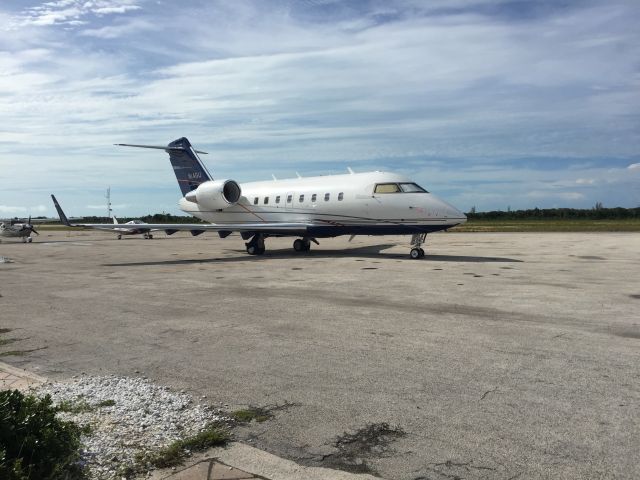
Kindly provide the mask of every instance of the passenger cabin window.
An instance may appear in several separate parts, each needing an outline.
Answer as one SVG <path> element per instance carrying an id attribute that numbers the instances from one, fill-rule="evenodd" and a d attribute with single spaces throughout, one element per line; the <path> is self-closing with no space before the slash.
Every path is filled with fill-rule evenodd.
<path id="1" fill-rule="evenodd" d="M 314 204 L 316 202 L 317 198 L 317 194 L 313 194 L 311 198 L 311 200 Z"/>
<path id="2" fill-rule="evenodd" d="M 342 192 L 341 191 L 338 195 L 338 201 L 342 201 L 344 197 L 344 193 Z"/>
<path id="3" fill-rule="evenodd" d="M 281 203 L 280 202 L 281 197 L 280 196 L 276 196 L 275 203 L 277 204 Z"/>
<path id="4" fill-rule="evenodd" d="M 256 197 L 254 199 L 254 205 L 257 205 L 259 201 L 259 199 L 260 198 Z"/>
<path id="5" fill-rule="evenodd" d="M 304 195 L 300 195 L 299 197 L 299 201 L 301 204 L 304 200 Z"/>
<path id="6" fill-rule="evenodd" d="M 330 199 L 330 193 L 325 193 L 324 197 L 324 201 L 329 201 Z"/>
<path id="7" fill-rule="evenodd" d="M 292 201 L 292 196 L 290 193 L 287 197 L 287 203 L 291 203 Z"/>
<path id="8" fill-rule="evenodd" d="M 264 197 L 264 204 L 268 204 L 269 200 L 269 197 Z"/>

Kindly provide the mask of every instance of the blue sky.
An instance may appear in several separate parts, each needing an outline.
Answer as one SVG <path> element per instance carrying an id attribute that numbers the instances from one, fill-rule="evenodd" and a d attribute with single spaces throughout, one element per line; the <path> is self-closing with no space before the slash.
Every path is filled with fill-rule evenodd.
<path id="1" fill-rule="evenodd" d="M 640 1 L 423 0 L 371 1 L 295 0 L 267 1 L 62 0 L 48 2 L 5 0 L 0 5 L 0 216 L 54 214 L 48 195 L 55 192 L 71 215 L 103 214 L 105 189 L 111 185 L 115 213 L 124 216 L 166 211 L 176 213 L 180 194 L 164 152 L 118 148 L 113 143 L 163 144 L 186 135 L 196 147 L 211 153 L 203 158 L 215 177 L 245 181 L 306 175 L 382 169 L 403 172 L 464 211 L 542 207 L 640 206 Z"/>

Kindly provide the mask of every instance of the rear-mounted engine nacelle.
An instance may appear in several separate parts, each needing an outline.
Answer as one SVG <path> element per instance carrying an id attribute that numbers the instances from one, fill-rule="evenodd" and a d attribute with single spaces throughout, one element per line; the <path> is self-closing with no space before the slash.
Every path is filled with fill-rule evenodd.
<path id="1" fill-rule="evenodd" d="M 215 181 L 208 181 L 200 185 L 194 190 L 185 195 L 186 200 L 195 203 L 204 208 L 214 210 L 222 210 L 237 203 L 241 196 L 241 189 L 238 183 L 232 180 L 217 180 Z"/>

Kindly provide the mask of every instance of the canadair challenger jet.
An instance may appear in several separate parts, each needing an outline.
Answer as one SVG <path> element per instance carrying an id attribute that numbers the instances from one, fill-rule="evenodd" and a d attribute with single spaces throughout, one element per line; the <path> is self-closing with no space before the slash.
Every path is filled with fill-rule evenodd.
<path id="1" fill-rule="evenodd" d="M 239 232 L 250 255 L 262 255 L 265 251 L 265 239 L 269 237 L 297 237 L 293 243 L 294 250 L 300 252 L 309 251 L 311 242 L 318 244 L 317 239 L 347 235 L 412 235 L 410 257 L 416 260 L 425 254 L 421 247 L 428 233 L 447 229 L 466 221 L 464 214 L 402 175 L 385 172 L 356 173 L 247 183 L 242 184 L 230 179 L 215 180 L 197 154 L 207 153 L 195 150 L 187 139 L 183 137 L 163 146 L 116 144 L 122 146 L 159 149 L 167 151 L 183 197 L 179 202 L 181 210 L 211 224 L 146 224 L 148 228 L 164 230 L 168 235 L 180 230 L 189 230 L 194 235 L 209 231 L 216 231 L 222 239 L 234 232 Z M 63 214 L 54 198 L 55 203 L 62 220 Z"/>

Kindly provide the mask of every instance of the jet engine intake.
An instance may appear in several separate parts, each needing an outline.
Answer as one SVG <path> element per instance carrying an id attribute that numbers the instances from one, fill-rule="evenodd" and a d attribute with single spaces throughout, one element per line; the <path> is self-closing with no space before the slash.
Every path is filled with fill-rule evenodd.
<path id="1" fill-rule="evenodd" d="M 237 203 L 241 196 L 241 189 L 238 183 L 233 180 L 216 180 L 214 181 L 208 181 L 201 184 L 195 189 L 185 195 L 186 200 L 195 203 L 204 208 L 214 210 L 222 210 Z"/>

